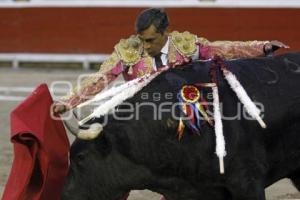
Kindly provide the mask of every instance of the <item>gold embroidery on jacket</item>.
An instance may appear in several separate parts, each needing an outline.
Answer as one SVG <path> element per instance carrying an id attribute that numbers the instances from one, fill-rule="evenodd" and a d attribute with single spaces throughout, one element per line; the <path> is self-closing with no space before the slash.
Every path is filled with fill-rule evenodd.
<path id="1" fill-rule="evenodd" d="M 140 40 L 136 35 L 132 35 L 130 38 L 126 39 L 121 39 L 119 43 L 115 46 L 116 53 L 117 53 L 119 57 L 122 61 L 124 65 L 130 66 L 134 65 L 141 59 L 141 55 L 143 46 L 141 41 Z"/>
<path id="2" fill-rule="evenodd" d="M 197 48 L 196 44 L 197 40 L 197 36 L 186 31 L 182 33 L 177 32 L 179 31 L 175 31 L 170 34 L 171 36 L 171 41 L 178 52 L 184 56 L 189 57 L 193 55 L 196 52 Z"/>
<path id="3" fill-rule="evenodd" d="M 116 66 L 120 60 L 116 52 L 114 51 L 109 57 L 109 58 L 102 63 L 99 68 L 98 72 L 95 73 L 90 75 L 80 82 L 80 85 L 75 86 L 66 96 L 62 97 L 62 100 L 66 100 L 69 99 L 75 95 L 80 95 L 80 90 L 89 86 L 96 84 L 99 80 L 102 77 Z"/>
<path id="4" fill-rule="evenodd" d="M 171 64 L 175 63 L 176 61 L 176 53 L 177 51 L 172 42 L 170 42 L 169 46 L 168 59 L 168 63 Z"/>
<path id="5" fill-rule="evenodd" d="M 199 43 L 203 45 L 207 45 L 211 42 L 210 41 L 203 37 L 199 37 L 198 40 Z"/>
<path id="6" fill-rule="evenodd" d="M 144 67 L 140 69 L 138 69 L 137 73 L 137 77 L 141 77 L 147 74 L 150 74 L 153 70 L 153 58 L 146 54 L 144 54 L 142 60 L 143 58 L 144 66 Z"/>
<path id="7" fill-rule="evenodd" d="M 116 52 L 114 51 L 108 59 L 103 62 L 100 66 L 98 73 L 102 73 L 106 72 L 110 70 L 117 65 L 120 60 Z"/>
<path id="8" fill-rule="evenodd" d="M 205 38 L 201 37 L 199 39 L 198 37 L 198 41 L 202 46 L 210 48 L 209 49 L 209 57 L 213 57 L 215 55 L 221 56 L 227 59 L 243 58 L 254 57 L 263 55 L 263 47 L 266 43 L 268 41 L 219 41 L 215 41 L 211 42 Z"/>
<path id="9" fill-rule="evenodd" d="M 153 70 L 153 58 L 149 56 L 145 56 L 147 57 L 144 57 L 145 70 L 145 74 L 151 73 Z"/>

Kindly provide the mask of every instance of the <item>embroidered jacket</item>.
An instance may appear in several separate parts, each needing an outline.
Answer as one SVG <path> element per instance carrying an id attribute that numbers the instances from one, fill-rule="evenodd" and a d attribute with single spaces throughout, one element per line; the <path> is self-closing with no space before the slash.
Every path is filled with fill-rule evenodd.
<path id="1" fill-rule="evenodd" d="M 125 80 L 130 80 L 144 75 L 153 71 L 153 58 L 148 55 L 143 49 L 143 45 L 137 36 L 134 35 L 127 39 L 121 39 L 119 43 L 114 46 L 114 51 L 106 61 L 102 63 L 98 72 L 90 76 L 83 81 L 80 86 L 76 88 L 67 96 L 61 100 L 71 108 L 72 108 L 89 99 L 89 97 L 95 95 L 107 86 L 111 82 L 117 78 L 120 74 L 124 75 Z M 226 59 L 242 58 L 262 56 L 264 53 L 263 48 L 267 41 L 249 41 L 245 42 L 237 41 L 219 41 L 211 42 L 206 39 L 201 37 L 199 38 L 195 35 L 188 32 L 180 33 L 176 31 L 170 33 L 169 40 L 168 65 L 172 67 L 190 62 L 196 53 L 196 58 L 203 59 L 209 59 L 216 55 L 218 55 Z"/>

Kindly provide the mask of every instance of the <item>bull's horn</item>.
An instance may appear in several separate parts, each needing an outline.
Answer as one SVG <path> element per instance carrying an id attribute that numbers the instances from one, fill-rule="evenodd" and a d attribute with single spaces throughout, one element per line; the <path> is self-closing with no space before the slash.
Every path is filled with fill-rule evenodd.
<path id="1" fill-rule="evenodd" d="M 72 126 L 69 121 L 64 120 L 64 123 L 67 128 L 71 133 L 72 134 L 76 137 L 80 139 L 86 140 L 90 140 L 94 139 L 102 132 L 103 128 L 103 126 L 101 124 L 97 123 L 92 123 L 88 129 L 80 129 L 78 123 L 76 127 Z"/>
<path id="2" fill-rule="evenodd" d="M 80 139 L 86 140 L 90 140 L 94 139 L 102 132 L 103 128 L 103 126 L 99 123 L 94 123 L 90 125 L 89 129 L 79 129 L 78 136 L 76 136 Z"/>

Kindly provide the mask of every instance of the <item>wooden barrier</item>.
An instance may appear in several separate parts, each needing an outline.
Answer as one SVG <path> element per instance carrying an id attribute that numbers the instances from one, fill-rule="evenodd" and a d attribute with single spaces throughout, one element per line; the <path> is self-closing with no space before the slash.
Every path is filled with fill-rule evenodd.
<path id="1" fill-rule="evenodd" d="M 64 7 L 55 8 L 43 7 L 41 8 L 0 8 L 0 53 L 53 53 L 58 54 L 62 53 L 81 54 L 108 54 L 112 51 L 114 46 L 121 38 L 125 38 L 134 33 L 134 22 L 137 15 L 143 8 L 128 8 L 76 7 L 72 8 Z M 291 50 L 295 51 L 300 50 L 300 42 L 299 38 L 300 28 L 299 24 L 300 18 L 300 8 L 285 8 L 167 8 L 171 24 L 171 29 L 176 30 L 183 31 L 187 30 L 210 40 L 271 40 L 275 39 L 280 40 L 291 46 Z"/>

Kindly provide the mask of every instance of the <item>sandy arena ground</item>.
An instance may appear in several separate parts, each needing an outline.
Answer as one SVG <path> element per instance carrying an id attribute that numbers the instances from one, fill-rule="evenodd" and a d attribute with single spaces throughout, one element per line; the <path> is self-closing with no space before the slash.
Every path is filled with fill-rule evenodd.
<path id="1" fill-rule="evenodd" d="M 0 196 L 1 198 L 10 169 L 13 157 L 12 146 L 9 140 L 10 131 L 9 124 L 9 112 L 20 102 L 19 97 L 24 97 L 28 95 L 31 88 L 34 88 L 41 83 L 45 82 L 49 85 L 54 81 L 70 81 L 74 83 L 81 70 L 51 70 L 29 69 L 11 70 L 13 69 L 0 69 L 0 121 L 1 119 L 0 128 Z M 284 179 L 266 189 L 267 199 L 270 200 L 276 200 L 280 199 L 284 200 L 293 200 L 300 199 L 300 193 L 291 185 L 290 180 Z M 129 200 L 159 200 L 160 195 L 147 191 L 133 191 L 130 196 Z"/>

